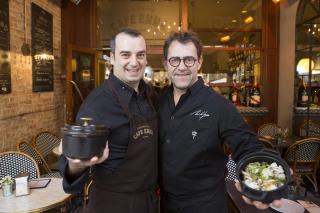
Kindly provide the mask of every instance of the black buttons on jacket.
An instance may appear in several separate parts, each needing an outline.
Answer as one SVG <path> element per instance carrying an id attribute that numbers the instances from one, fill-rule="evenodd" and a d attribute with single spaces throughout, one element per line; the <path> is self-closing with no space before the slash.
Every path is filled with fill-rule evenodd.
<path id="1" fill-rule="evenodd" d="M 165 141 L 166 143 L 170 143 L 172 141 L 170 139 L 166 139 Z"/>
<path id="2" fill-rule="evenodd" d="M 173 116 L 171 116 L 171 120 L 174 120 L 175 117 Z"/>

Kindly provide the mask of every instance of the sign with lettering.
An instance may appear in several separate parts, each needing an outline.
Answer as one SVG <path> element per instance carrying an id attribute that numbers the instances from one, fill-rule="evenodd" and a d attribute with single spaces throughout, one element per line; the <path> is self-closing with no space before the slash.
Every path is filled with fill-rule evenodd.
<path id="1" fill-rule="evenodd" d="M 7 94 L 11 92 L 11 72 L 10 59 L 10 55 L 9 51 L 6 51 L 0 50 L 0 94 Z"/>
<path id="2" fill-rule="evenodd" d="M 1 0 L 0 3 L 0 49 L 5 51 L 9 51 L 10 47 L 10 42 L 9 23 L 9 7 L 8 0 Z"/>
<path id="3" fill-rule="evenodd" d="M 163 44 L 163 41 L 171 31 L 178 31 L 180 26 L 179 19 L 179 1 L 161 1 L 157 2 L 149 1 L 101 1 L 98 10 L 98 20 L 102 30 L 100 33 L 101 36 L 100 41 L 108 41 L 115 32 L 122 28 L 132 28 L 140 31 L 149 44 Z"/>
<path id="4" fill-rule="evenodd" d="M 0 3 L 0 94 L 7 94 L 11 92 L 11 75 L 10 56 L 10 52 L 9 54 L 10 46 L 10 37 L 9 16 L 9 5 L 8 0 L 1 0 Z"/>
<path id="5" fill-rule="evenodd" d="M 32 47 L 32 86 L 33 92 L 53 91 L 54 76 L 53 73 L 53 16 L 48 12 L 32 2 L 31 13 L 31 25 Z"/>

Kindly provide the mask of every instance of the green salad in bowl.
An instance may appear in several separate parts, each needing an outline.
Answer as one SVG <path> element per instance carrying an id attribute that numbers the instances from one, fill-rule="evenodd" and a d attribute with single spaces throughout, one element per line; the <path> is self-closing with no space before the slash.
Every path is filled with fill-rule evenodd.
<path id="1" fill-rule="evenodd" d="M 278 188 L 284 185 L 286 181 L 286 178 L 285 173 L 283 167 L 274 162 L 270 164 L 271 163 L 263 162 L 253 162 L 248 164 L 242 172 L 243 176 L 243 183 L 247 185 L 249 187 L 256 190 L 267 191 L 273 190 Z"/>

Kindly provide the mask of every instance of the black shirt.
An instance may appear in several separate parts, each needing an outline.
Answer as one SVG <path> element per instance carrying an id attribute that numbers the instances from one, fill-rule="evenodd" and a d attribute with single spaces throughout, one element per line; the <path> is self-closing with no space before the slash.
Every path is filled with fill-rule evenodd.
<path id="1" fill-rule="evenodd" d="M 245 154 L 262 148 L 261 144 L 257 141 L 255 133 L 251 131 L 232 104 L 222 96 L 213 91 L 211 88 L 205 86 L 202 79 L 199 79 L 180 99 L 175 107 L 172 86 L 160 99 L 159 105 L 160 127 L 160 167 L 162 192 L 168 197 L 173 199 L 190 200 L 208 200 L 208 195 L 217 194 L 223 190 L 225 166 L 228 157 L 224 155 L 223 144 L 226 143 L 232 148 L 232 157 L 236 161 Z"/>
<path id="2" fill-rule="evenodd" d="M 126 156 L 127 149 L 129 141 L 129 136 L 130 126 L 129 119 L 123 110 L 117 99 L 112 93 L 107 85 L 107 81 L 111 81 L 115 89 L 117 94 L 123 103 L 128 107 L 131 114 L 142 116 L 152 111 L 146 98 L 148 86 L 142 80 L 139 85 L 139 93 L 121 81 L 111 73 L 108 80 L 104 82 L 101 86 L 92 91 L 80 108 L 77 117 L 77 122 L 81 124 L 80 117 L 91 117 L 94 124 L 105 125 L 108 129 L 109 133 L 108 137 L 109 153 L 108 159 L 102 163 L 92 167 L 92 176 L 97 182 L 102 181 L 103 185 L 103 177 L 95 178 L 95 172 L 99 172 L 99 175 L 102 170 L 104 175 L 107 175 L 117 169 Z M 82 190 L 83 186 L 87 179 L 88 175 L 88 171 L 84 172 L 84 174 L 76 180 L 70 183 L 66 178 L 65 174 L 67 165 L 67 160 L 62 156 L 60 160 L 60 170 L 64 178 L 63 186 L 66 192 L 77 192 Z"/>

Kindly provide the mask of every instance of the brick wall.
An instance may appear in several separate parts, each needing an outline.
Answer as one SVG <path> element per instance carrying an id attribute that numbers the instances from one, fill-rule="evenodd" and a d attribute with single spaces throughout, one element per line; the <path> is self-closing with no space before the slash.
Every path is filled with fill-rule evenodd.
<path id="1" fill-rule="evenodd" d="M 24 0 L 9 0 L 10 14 L 10 43 L 11 73 L 12 93 L 5 95 L 0 95 L 0 151 L 16 150 L 16 146 L 21 140 L 30 141 L 38 132 L 46 130 L 60 135 L 60 129 L 63 124 L 64 118 L 64 98 L 63 83 L 60 79 L 61 69 L 61 10 L 57 0 L 26 0 L 27 6 L 27 43 L 31 45 L 31 2 L 35 3 L 53 15 L 53 50 L 55 59 L 54 62 L 54 92 L 32 92 L 32 61 L 30 56 L 26 57 L 21 54 L 21 47 L 24 41 Z"/>

